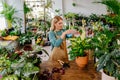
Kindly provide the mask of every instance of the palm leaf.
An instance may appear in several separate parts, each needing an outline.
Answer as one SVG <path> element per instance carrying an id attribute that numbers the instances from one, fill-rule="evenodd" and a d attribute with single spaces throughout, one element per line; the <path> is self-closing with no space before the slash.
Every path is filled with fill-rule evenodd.
<path id="1" fill-rule="evenodd" d="M 100 3 L 106 5 L 108 9 L 109 10 L 115 13 L 115 14 L 119 14 L 120 16 L 120 2 L 117 0 L 104 0 L 100 1 L 93 2 L 95 3 Z"/>

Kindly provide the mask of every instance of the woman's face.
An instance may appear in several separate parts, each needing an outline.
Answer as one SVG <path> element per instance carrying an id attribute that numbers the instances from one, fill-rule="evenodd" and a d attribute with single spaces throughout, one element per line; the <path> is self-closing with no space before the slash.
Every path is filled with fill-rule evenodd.
<path id="1" fill-rule="evenodd" d="M 63 20 L 61 20 L 56 23 L 55 24 L 55 30 L 61 30 L 63 27 Z"/>

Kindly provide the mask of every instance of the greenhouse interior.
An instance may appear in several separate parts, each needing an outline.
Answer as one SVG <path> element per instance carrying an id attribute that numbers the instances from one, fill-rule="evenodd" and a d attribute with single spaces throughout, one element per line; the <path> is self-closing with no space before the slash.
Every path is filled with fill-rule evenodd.
<path id="1" fill-rule="evenodd" d="M 120 33 L 120 0 L 0 0 L 0 80 L 120 80 Z"/>

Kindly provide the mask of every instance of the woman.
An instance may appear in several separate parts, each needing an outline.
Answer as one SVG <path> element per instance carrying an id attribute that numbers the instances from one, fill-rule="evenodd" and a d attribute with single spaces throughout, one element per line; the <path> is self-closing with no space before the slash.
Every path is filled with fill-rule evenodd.
<path id="1" fill-rule="evenodd" d="M 66 39 L 65 41 L 66 35 L 75 33 L 75 30 L 64 30 L 63 27 L 63 20 L 60 16 L 56 16 L 52 19 L 51 26 L 49 34 L 49 39 L 51 43 L 52 47 L 52 53 L 50 54 L 51 56 L 50 55 L 50 60 L 55 61 L 60 59 L 60 60 L 64 61 L 68 61 L 68 57 L 66 45 Z"/>

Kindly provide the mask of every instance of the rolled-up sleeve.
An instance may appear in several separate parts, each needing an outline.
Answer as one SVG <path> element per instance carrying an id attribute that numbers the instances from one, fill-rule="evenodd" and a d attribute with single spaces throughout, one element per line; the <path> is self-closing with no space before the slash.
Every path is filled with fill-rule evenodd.
<path id="1" fill-rule="evenodd" d="M 60 39 L 57 39 L 53 31 L 50 31 L 49 34 L 49 39 L 51 43 L 54 47 L 59 47 L 61 44 L 63 40 L 64 39 L 58 38 Z"/>

